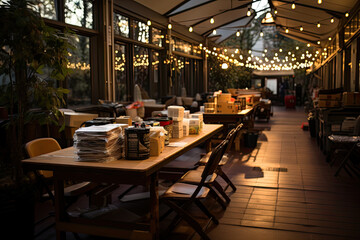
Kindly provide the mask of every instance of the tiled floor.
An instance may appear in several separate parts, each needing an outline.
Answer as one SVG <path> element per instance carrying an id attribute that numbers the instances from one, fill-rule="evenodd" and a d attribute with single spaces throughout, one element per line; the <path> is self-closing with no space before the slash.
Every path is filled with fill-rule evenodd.
<path id="1" fill-rule="evenodd" d="M 274 114 L 269 123 L 258 121 L 256 127 L 263 130 L 256 148 L 250 152 L 246 149 L 240 154 L 232 151 L 229 163 L 223 169 L 237 186 L 237 190 L 234 194 L 228 190 L 232 200 L 225 211 L 214 201 L 210 199 L 205 203 L 219 219 L 220 225 L 210 225 L 207 230 L 210 239 L 230 240 L 235 239 L 287 239 L 291 240 L 324 239 L 360 239 L 360 179 L 348 177 L 344 171 L 338 177 L 334 177 L 335 168 L 330 168 L 318 147 L 315 140 L 311 138 L 309 132 L 301 129 L 302 122 L 306 122 L 306 116 L 302 108 L 292 109 L 286 109 L 282 107 L 274 107 Z M 181 223 L 170 237 L 168 236 L 164 239 L 200 239 L 185 223 Z M 54 228 L 36 238 L 39 239 L 55 239 Z M 194 207 L 193 212 L 200 223 L 207 219 Z M 196 149 L 182 159 L 194 159 L 202 149 Z M 80 235 L 81 239 L 102 239 L 89 236 Z M 74 239 L 73 234 L 68 234 L 68 239 Z"/>

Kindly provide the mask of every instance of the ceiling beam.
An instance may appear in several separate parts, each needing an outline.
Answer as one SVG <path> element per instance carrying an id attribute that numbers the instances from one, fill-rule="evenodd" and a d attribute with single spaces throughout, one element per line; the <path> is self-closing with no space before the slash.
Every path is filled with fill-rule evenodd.
<path id="1" fill-rule="evenodd" d="M 344 13 L 332 10 L 326 9 L 327 8 L 322 8 L 315 6 L 305 4 L 297 2 L 295 4 L 299 6 L 300 6 L 304 7 L 318 10 L 323 11 L 324 11 L 329 14 L 333 16 L 338 18 L 342 18 L 344 15 Z M 276 0 L 276 1 L 285 3 L 290 4 L 294 3 L 292 2 L 294 1 L 280 0 Z"/>
<path id="2" fill-rule="evenodd" d="M 174 9 L 172 10 L 167 12 L 165 15 L 168 17 L 170 17 L 175 16 L 184 12 L 189 11 L 194 9 L 208 4 L 217 0 L 209 0 L 209 1 L 202 3 L 198 5 L 194 6 L 190 8 L 185 9 L 181 11 L 177 12 L 173 14 L 170 13 L 176 9 Z"/>
<path id="3" fill-rule="evenodd" d="M 248 7 L 249 5 L 255 2 L 261 1 L 259 0 L 254 0 L 253 2 L 249 2 L 245 4 L 243 4 L 237 7 L 225 10 L 219 13 L 212 16 L 206 18 L 192 25 L 193 27 L 202 23 L 209 20 L 213 17 L 220 15 L 227 12 L 240 9 Z"/>
<path id="4" fill-rule="evenodd" d="M 299 22 L 311 25 L 317 25 L 317 22 L 315 23 L 305 21 L 293 18 L 285 17 L 286 16 L 275 15 L 275 18 L 281 18 L 285 19 Z M 323 24 L 321 25 L 329 25 L 327 24 L 321 23 Z"/>

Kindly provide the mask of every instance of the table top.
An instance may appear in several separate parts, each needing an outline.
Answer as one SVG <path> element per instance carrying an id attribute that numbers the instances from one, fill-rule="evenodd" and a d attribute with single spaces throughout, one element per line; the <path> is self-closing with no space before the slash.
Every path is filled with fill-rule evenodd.
<path id="1" fill-rule="evenodd" d="M 226 115 L 224 116 L 228 115 L 231 116 L 229 115 L 234 116 L 245 116 L 249 114 L 254 108 L 252 107 L 250 108 L 248 108 L 241 111 L 237 113 L 228 114 L 222 113 L 204 113 L 204 117 L 205 115 L 208 116 L 215 116 Z"/>
<path id="2" fill-rule="evenodd" d="M 170 139 L 170 144 L 164 148 L 164 151 L 158 156 L 151 157 L 145 160 L 128 160 L 124 159 L 101 163 L 99 162 L 80 162 L 75 159 L 76 155 L 73 147 L 68 148 L 31 158 L 22 161 L 24 166 L 33 169 L 50 170 L 54 171 L 58 170 L 63 172 L 70 171 L 96 172 L 97 171 L 124 173 L 134 172 L 139 173 L 145 176 L 148 176 L 161 168 L 172 160 L 181 155 L 185 152 L 210 138 L 217 133 L 223 128 L 223 124 L 204 124 L 203 128 L 198 135 L 191 135 L 178 139 Z"/>

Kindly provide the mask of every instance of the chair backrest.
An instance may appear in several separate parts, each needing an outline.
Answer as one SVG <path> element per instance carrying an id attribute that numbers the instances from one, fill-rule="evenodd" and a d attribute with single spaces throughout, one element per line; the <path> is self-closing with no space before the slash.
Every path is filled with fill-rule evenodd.
<path id="1" fill-rule="evenodd" d="M 222 158 L 226 150 L 229 143 L 229 140 L 225 139 L 213 150 L 203 171 L 202 176 L 202 181 L 206 182 L 205 181 L 208 176 L 214 173 L 215 170 L 217 169 L 218 165 Z"/>
<path id="2" fill-rule="evenodd" d="M 242 123 L 238 125 L 237 126 L 237 127 L 232 129 L 228 134 L 226 138 L 225 139 L 229 141 L 228 145 L 225 151 L 226 154 L 229 150 L 230 150 L 235 139 L 237 135 L 241 128 L 242 128 L 243 124 Z"/>
<path id="3" fill-rule="evenodd" d="M 25 148 L 29 157 L 35 157 L 44 154 L 59 150 L 61 150 L 61 146 L 59 144 L 55 139 L 51 138 L 39 138 L 26 143 Z M 47 178 L 52 177 L 53 174 L 52 171 L 48 171 L 40 170 L 39 173 L 43 175 L 43 176 Z"/>

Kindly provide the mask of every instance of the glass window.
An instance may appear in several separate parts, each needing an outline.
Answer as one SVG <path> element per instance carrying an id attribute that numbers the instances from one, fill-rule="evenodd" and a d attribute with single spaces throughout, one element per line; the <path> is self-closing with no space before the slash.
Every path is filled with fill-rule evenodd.
<path id="1" fill-rule="evenodd" d="M 149 93 L 149 69 L 148 71 L 149 63 L 149 50 L 146 48 L 136 45 L 134 47 L 134 57 L 133 61 L 134 71 L 134 84 L 138 84 L 141 88 Z"/>
<path id="2" fill-rule="evenodd" d="M 173 49 L 175 51 L 181 52 L 189 54 L 191 54 L 191 44 L 187 42 L 177 38 L 172 39 L 174 40 Z"/>
<path id="3" fill-rule="evenodd" d="M 193 46 L 193 55 L 200 56 L 201 58 L 201 50 L 199 46 L 195 44 Z"/>
<path id="4" fill-rule="evenodd" d="M 138 41 L 141 42 L 145 43 L 149 43 L 149 26 L 146 24 L 142 22 L 134 20 L 133 22 L 134 24 L 133 39 Z"/>
<path id="5" fill-rule="evenodd" d="M 67 101 L 69 106 L 78 105 L 91 104 L 91 92 L 90 59 L 90 42 L 88 37 L 77 35 L 71 39 L 75 47 L 69 51 L 69 59 L 68 68 L 72 68 L 72 73 L 71 73 L 66 86 L 70 91 L 67 97 Z"/>
<path id="6" fill-rule="evenodd" d="M 57 0 L 36 0 L 33 2 L 33 6 L 35 9 L 35 11 L 39 12 L 41 16 L 41 17 L 50 19 L 57 20 L 56 8 L 55 1 Z"/>
<path id="7" fill-rule="evenodd" d="M 160 76 L 159 65 L 160 58 L 159 53 L 160 52 L 152 51 L 151 74 L 151 78 L 150 87 L 151 90 L 150 93 L 150 97 L 154 99 L 160 98 L 159 97 L 159 80 Z"/>
<path id="8" fill-rule="evenodd" d="M 87 28 L 93 28 L 93 5 L 92 0 L 65 0 L 65 22 L 69 24 Z"/>
<path id="9" fill-rule="evenodd" d="M 129 20 L 128 18 L 116 13 L 114 15 L 114 33 L 128 38 L 129 36 Z"/>
<path id="10" fill-rule="evenodd" d="M 162 34 L 161 30 L 153 27 L 152 30 L 152 43 L 161 47 L 162 47 L 162 40 L 164 37 Z"/>
<path id="11" fill-rule="evenodd" d="M 115 84 L 116 84 L 115 88 L 115 92 L 116 100 L 119 101 L 127 101 L 127 81 L 126 74 L 127 76 L 126 59 L 126 49 L 125 45 L 115 44 L 115 64 L 114 62 L 115 70 Z"/>

